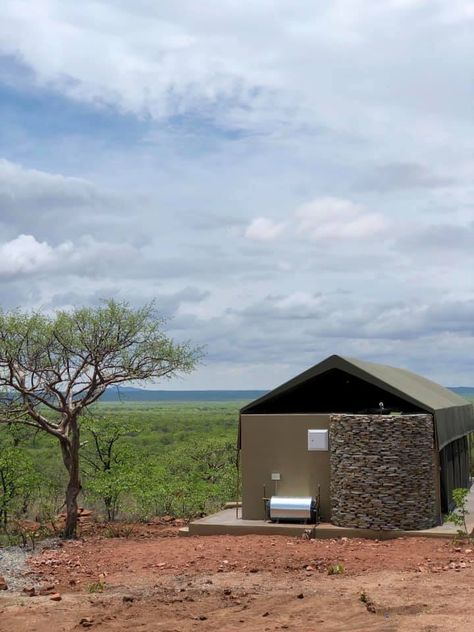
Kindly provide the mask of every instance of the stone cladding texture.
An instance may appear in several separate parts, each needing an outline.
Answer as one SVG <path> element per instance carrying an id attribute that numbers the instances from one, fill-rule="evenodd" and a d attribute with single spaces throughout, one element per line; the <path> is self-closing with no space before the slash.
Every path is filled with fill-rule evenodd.
<path id="1" fill-rule="evenodd" d="M 432 414 L 396 415 L 364 415 L 336 414 L 330 416 L 330 455 L 332 523 L 339 526 L 387 530 L 394 529 L 415 530 L 433 527 L 437 523 L 436 470 L 434 458 L 434 439 Z"/>

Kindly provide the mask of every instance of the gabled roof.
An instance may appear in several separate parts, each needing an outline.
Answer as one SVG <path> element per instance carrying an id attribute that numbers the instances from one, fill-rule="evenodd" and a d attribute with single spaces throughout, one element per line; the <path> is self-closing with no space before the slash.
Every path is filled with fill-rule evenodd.
<path id="1" fill-rule="evenodd" d="M 474 431 L 474 410 L 472 404 L 452 391 L 434 382 L 407 370 L 346 357 L 333 355 L 307 370 L 241 409 L 241 413 L 249 412 L 256 406 L 269 401 L 322 374 L 334 369 L 339 369 L 387 391 L 414 405 L 434 414 L 437 426 L 439 447 L 442 447 L 455 439 Z"/>

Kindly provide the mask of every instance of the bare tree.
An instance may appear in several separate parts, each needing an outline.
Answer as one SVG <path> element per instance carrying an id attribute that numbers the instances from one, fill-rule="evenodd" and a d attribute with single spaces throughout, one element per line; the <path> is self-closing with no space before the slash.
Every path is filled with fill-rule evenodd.
<path id="1" fill-rule="evenodd" d="M 199 359 L 201 352 L 187 343 L 178 345 L 163 333 L 163 320 L 156 314 L 153 303 L 135 310 L 126 303 L 110 300 L 97 307 L 75 309 L 71 312 L 59 311 L 52 315 L 38 313 L 0 312 L 0 422 L 18 424 L 46 432 L 57 438 L 61 449 L 63 462 L 68 474 L 66 494 L 66 519 L 64 537 L 73 538 L 76 534 L 78 510 L 77 499 L 81 489 L 79 460 L 80 438 L 80 419 L 88 407 L 99 399 L 108 387 L 129 381 L 141 382 L 171 376 L 179 372 L 191 372 Z"/>

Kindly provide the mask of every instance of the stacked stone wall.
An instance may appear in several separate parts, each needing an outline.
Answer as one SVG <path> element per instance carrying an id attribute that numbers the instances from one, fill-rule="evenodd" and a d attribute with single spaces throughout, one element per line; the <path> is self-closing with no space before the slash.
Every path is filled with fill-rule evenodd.
<path id="1" fill-rule="evenodd" d="M 330 417 L 331 522 L 337 526 L 379 529 L 402 529 L 409 530 L 429 528 L 437 523 L 436 471 L 434 446 L 433 417 L 427 414 L 399 415 L 360 415 L 338 414 Z"/>

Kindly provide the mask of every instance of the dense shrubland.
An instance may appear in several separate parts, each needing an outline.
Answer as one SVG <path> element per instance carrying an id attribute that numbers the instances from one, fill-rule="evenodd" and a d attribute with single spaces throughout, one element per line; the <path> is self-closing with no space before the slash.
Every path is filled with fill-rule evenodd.
<path id="1" fill-rule="evenodd" d="M 82 489 L 80 504 L 93 510 L 98 520 L 147 520 L 154 516 L 167 515 L 188 519 L 217 509 L 236 496 L 236 437 L 239 403 L 159 404 L 126 402 L 114 404 L 97 404 L 81 422 Z M 65 472 L 52 438 L 42 433 L 31 434 L 13 426 L 0 426 L 0 527 L 8 532 L 18 520 L 35 520 L 44 524 L 51 524 L 64 507 Z"/>
<path id="2" fill-rule="evenodd" d="M 97 520 L 114 521 L 147 520 L 156 516 L 168 515 L 187 519 L 214 511 L 228 501 L 236 499 L 236 443 L 239 402 L 225 403 L 142 403 L 123 402 L 96 405 L 82 421 L 81 445 L 82 485 L 80 504 L 92 510 Z M 59 513 L 64 510 L 64 490 L 66 475 L 53 439 L 42 433 L 31 434 L 24 428 L 0 424 L 0 544 L 2 531 L 13 532 L 17 520 L 35 520 L 47 526 L 51 525 Z"/>

